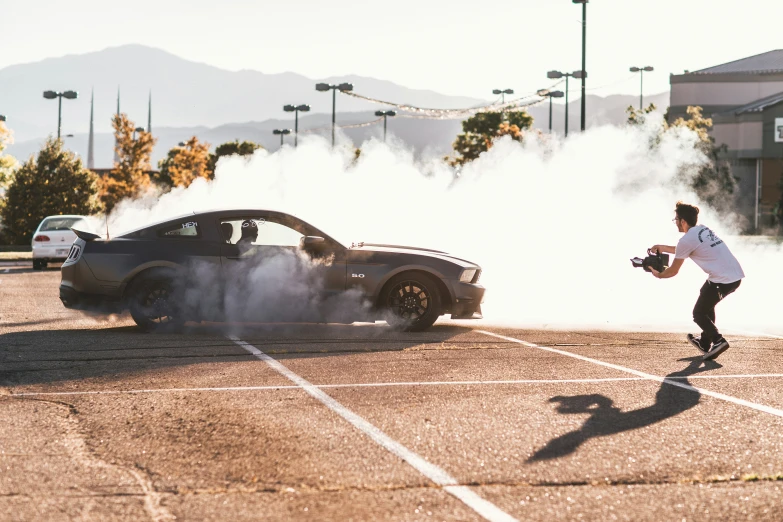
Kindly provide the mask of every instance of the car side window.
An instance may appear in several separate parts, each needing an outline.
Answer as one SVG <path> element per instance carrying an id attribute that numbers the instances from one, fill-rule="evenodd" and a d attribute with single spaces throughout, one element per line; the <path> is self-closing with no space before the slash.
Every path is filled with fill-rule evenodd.
<path id="1" fill-rule="evenodd" d="M 197 238 L 201 236 L 200 228 L 197 221 L 188 221 L 162 229 L 157 234 L 162 237 L 166 237 Z"/>
<path id="2" fill-rule="evenodd" d="M 266 219 L 262 217 L 250 217 L 243 219 L 234 219 L 221 221 L 221 229 L 227 242 L 233 244 L 250 244 L 258 246 L 277 246 L 298 247 L 303 234 L 287 226 Z"/>

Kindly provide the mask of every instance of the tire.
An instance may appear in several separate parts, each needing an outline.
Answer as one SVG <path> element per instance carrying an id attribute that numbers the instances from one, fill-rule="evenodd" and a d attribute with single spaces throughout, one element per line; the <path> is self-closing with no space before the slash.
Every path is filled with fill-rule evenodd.
<path id="1" fill-rule="evenodd" d="M 133 282 L 129 295 L 128 305 L 131 316 L 139 327 L 146 331 L 172 331 L 180 329 L 185 322 L 177 297 L 174 283 L 172 278 L 161 274 L 141 276 L 139 280 Z"/>
<path id="2" fill-rule="evenodd" d="M 33 270 L 41 270 L 46 268 L 48 263 L 44 260 L 39 260 L 33 259 Z"/>
<path id="3" fill-rule="evenodd" d="M 422 273 L 403 273 L 395 276 L 385 285 L 380 297 L 380 307 L 384 312 L 387 323 L 394 328 L 401 331 L 416 332 L 426 330 L 437 320 L 441 313 L 441 297 L 437 282 L 432 277 Z"/>

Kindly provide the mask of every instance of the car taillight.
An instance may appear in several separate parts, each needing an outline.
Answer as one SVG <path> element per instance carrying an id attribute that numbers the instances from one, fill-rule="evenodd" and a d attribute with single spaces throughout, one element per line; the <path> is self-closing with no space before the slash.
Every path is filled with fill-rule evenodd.
<path id="1" fill-rule="evenodd" d="M 50 241 L 50 239 L 48 236 L 44 235 L 38 235 L 34 237 L 34 241 L 37 242 L 43 242 Z"/>

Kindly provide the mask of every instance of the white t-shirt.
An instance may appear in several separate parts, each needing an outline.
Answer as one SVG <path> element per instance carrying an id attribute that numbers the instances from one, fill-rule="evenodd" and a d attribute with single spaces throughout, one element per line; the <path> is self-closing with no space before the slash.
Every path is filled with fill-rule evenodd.
<path id="1" fill-rule="evenodd" d="M 675 253 L 675 259 L 685 259 L 689 257 L 703 270 L 708 274 L 708 280 L 715 283 L 732 283 L 746 277 L 739 263 L 727 246 L 714 232 L 704 225 L 698 225 L 689 229 L 678 242 Z"/>

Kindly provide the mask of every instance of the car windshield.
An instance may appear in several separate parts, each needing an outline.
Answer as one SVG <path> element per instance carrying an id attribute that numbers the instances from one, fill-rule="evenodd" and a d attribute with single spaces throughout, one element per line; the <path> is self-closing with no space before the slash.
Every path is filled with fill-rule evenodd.
<path id="1" fill-rule="evenodd" d="M 41 225 L 40 231 L 65 231 L 75 226 L 85 226 L 86 222 L 82 218 L 76 217 L 58 217 L 54 218 L 47 218 Z"/>

